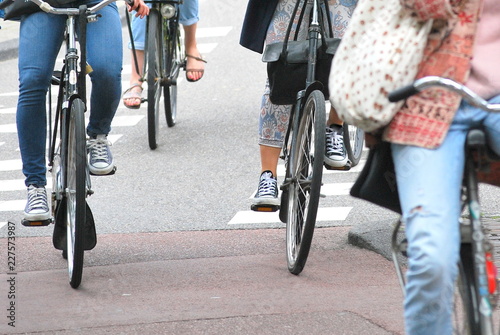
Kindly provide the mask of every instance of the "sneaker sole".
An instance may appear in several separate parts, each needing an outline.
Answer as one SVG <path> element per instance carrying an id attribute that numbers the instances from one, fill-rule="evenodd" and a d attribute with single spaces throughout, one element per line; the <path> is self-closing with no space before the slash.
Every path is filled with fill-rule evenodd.
<path id="1" fill-rule="evenodd" d="M 347 156 L 344 160 L 332 160 L 325 156 L 324 159 L 324 163 L 329 166 L 332 167 L 337 168 L 341 168 L 347 165 L 348 161 L 348 160 Z"/>
<path id="2" fill-rule="evenodd" d="M 29 214 L 25 212 L 24 215 L 24 220 L 32 222 L 39 221 L 45 221 L 51 219 L 51 215 L 50 212 L 39 214 Z"/>
<path id="3" fill-rule="evenodd" d="M 97 169 L 90 166 L 89 167 L 89 172 L 93 175 L 107 175 L 114 174 L 116 170 L 116 165 L 115 167 L 114 165 L 104 169 Z"/>
<path id="4" fill-rule="evenodd" d="M 252 205 L 259 206 L 278 206 L 282 203 L 281 202 L 279 198 L 271 198 L 273 199 L 268 198 L 256 199 L 254 197 L 252 204 Z"/>

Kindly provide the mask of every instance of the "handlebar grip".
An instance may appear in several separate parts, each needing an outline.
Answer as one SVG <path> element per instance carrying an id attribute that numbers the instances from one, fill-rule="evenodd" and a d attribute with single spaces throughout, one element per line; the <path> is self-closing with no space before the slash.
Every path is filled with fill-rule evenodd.
<path id="1" fill-rule="evenodd" d="M 0 10 L 3 9 L 4 9 L 13 3 L 14 3 L 14 0 L 5 0 L 1 2 L 0 3 Z"/>
<path id="2" fill-rule="evenodd" d="M 403 100 L 404 100 L 415 94 L 419 92 L 414 86 L 415 85 L 410 85 L 401 88 L 389 93 L 388 98 L 389 102 L 397 102 Z"/>

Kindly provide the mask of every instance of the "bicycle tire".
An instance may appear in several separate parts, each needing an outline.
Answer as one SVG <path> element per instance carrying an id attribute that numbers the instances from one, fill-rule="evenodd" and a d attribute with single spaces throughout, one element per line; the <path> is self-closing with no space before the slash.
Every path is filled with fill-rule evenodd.
<path id="1" fill-rule="evenodd" d="M 147 78 L 146 76 L 148 87 L 147 97 L 148 105 L 147 113 L 148 127 L 148 139 L 149 147 L 153 150 L 157 148 L 159 128 L 160 102 L 162 92 L 161 87 L 162 83 L 161 79 L 162 69 L 161 57 L 162 47 L 162 29 L 159 29 L 160 19 L 160 15 L 158 11 L 154 9 L 151 9 L 148 19 L 147 44 Z"/>
<path id="2" fill-rule="evenodd" d="M 359 162 L 362 155 L 364 144 L 364 131 L 358 127 L 344 123 L 343 127 L 344 141 L 345 147 L 347 152 L 348 158 L 351 163 L 351 167 L 356 166 Z"/>
<path id="3" fill-rule="evenodd" d="M 468 335 L 481 334 L 481 329 L 480 318 L 478 313 L 479 309 L 479 300 L 477 296 L 477 286 L 474 277 L 474 265 L 472 249 L 472 245 L 469 243 L 462 243 L 460 252 L 459 273 L 455 287 L 455 294 L 452 318 L 453 334 Z"/>
<path id="4" fill-rule="evenodd" d="M 64 157 L 65 171 L 66 222 L 67 224 L 67 257 L 69 278 L 71 287 L 76 288 L 80 285 L 83 271 L 84 251 L 84 232 L 86 216 L 86 167 L 87 161 L 86 146 L 85 123 L 84 114 L 85 106 L 82 100 L 78 98 L 72 101 L 65 124 L 66 128 L 64 139 L 65 143 Z"/>
<path id="5" fill-rule="evenodd" d="M 319 201 L 322 178 L 325 136 L 324 130 L 326 121 L 325 99 L 322 91 L 314 90 L 307 98 L 303 108 L 297 129 L 293 131 L 292 143 L 288 165 L 290 180 L 287 191 L 288 195 L 287 221 L 286 228 L 286 250 L 288 270 L 293 274 L 297 275 L 302 272 L 308 257 L 314 231 Z"/>
<path id="6" fill-rule="evenodd" d="M 168 127 L 172 127 L 176 124 L 177 114 L 177 80 L 180 70 L 183 65 L 182 47 L 181 46 L 179 26 L 177 20 L 172 19 L 163 25 L 165 40 L 164 48 L 165 47 L 164 53 L 166 61 L 165 68 L 165 72 L 168 79 L 167 83 L 164 86 L 164 107 L 166 120 Z"/>

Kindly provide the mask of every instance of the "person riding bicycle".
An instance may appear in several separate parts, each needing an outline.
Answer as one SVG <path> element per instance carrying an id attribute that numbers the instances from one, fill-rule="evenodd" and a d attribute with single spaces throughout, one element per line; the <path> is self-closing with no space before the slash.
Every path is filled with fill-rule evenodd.
<path id="1" fill-rule="evenodd" d="M 57 57 L 64 38 L 66 17 L 62 15 L 55 15 L 41 11 L 20 17 L 19 54 L 18 62 L 19 74 L 19 95 L 16 115 L 19 144 L 28 194 L 28 198 L 24 213 L 25 219 L 29 221 L 41 221 L 49 219 L 51 215 L 46 194 L 46 139 L 47 135 L 46 96 Z M 114 165 L 107 136 L 121 96 L 122 42 L 121 22 L 116 4 L 112 3 L 98 12 L 102 16 L 95 22 L 89 24 L 87 32 L 87 60 L 93 71 L 90 75 L 92 86 L 90 101 L 89 123 L 87 128 L 88 140 L 89 169 L 94 174 L 108 174 L 113 170 Z M 142 0 L 135 0 L 132 8 L 138 10 L 138 15 L 145 16 L 149 10 Z M 83 4 L 90 5 L 97 4 L 98 0 L 81 0 L 72 2 L 68 6 L 77 7 Z"/>
<path id="2" fill-rule="evenodd" d="M 179 22 L 183 25 L 184 33 L 184 42 L 186 57 L 186 79 L 190 82 L 195 82 L 201 79 L 204 73 L 204 64 L 206 61 L 202 57 L 197 47 L 196 35 L 197 23 L 199 20 L 199 9 L 198 0 L 185 0 L 179 7 Z M 130 86 L 123 94 L 123 102 L 126 107 L 132 109 L 140 108 L 142 101 L 142 81 L 141 83 L 142 74 L 138 73 L 134 64 L 132 64 L 132 71 L 130 79 Z M 139 17 L 133 17 L 131 22 L 132 32 L 138 67 L 141 71 L 143 67 L 145 55 L 144 51 L 145 47 L 146 33 L 146 20 Z M 133 49 L 131 43 L 129 43 L 129 49 Z M 132 50 L 132 57 L 134 56 Z"/>
<path id="3" fill-rule="evenodd" d="M 389 125 L 382 132 L 382 138 L 390 142 L 395 167 L 397 184 L 408 245 L 408 267 L 404 311 L 406 334 L 452 334 L 451 318 L 454 283 L 457 277 L 460 243 L 459 221 L 461 213 L 461 192 L 465 154 L 464 149 L 467 131 L 472 128 L 481 127 L 487 131 L 489 146 L 500 155 L 500 115 L 486 112 L 465 102 L 456 93 L 432 87 L 408 99 Z M 431 75 L 450 78 L 465 85 L 491 103 L 500 103 L 500 68 L 497 63 L 500 50 L 500 2 L 494 0 L 402 0 L 404 6 L 422 20 L 434 19 L 433 28 L 429 37 L 417 78 Z"/>
<path id="4" fill-rule="evenodd" d="M 280 206 L 280 201 L 278 196 L 277 173 L 277 168 L 280 155 L 289 120 L 292 105 L 275 105 L 270 102 L 269 93 L 269 83 L 267 80 L 261 103 L 261 111 L 259 115 L 259 139 L 261 163 L 261 172 L 257 191 L 253 201 L 253 205 L 262 206 Z M 259 53 L 263 52 L 264 45 L 281 42 L 284 40 L 288 24 L 290 20 L 296 0 L 249 0 L 241 35 L 240 42 L 242 46 Z M 343 122 L 337 115 L 336 111 L 332 108 L 327 119 L 326 132 L 326 142 L 324 162 L 331 168 L 338 169 L 343 169 L 348 163 L 347 153 L 343 141 Z M 342 37 L 348 22 L 354 10 L 357 0 L 352 0 L 340 2 L 329 0 L 329 5 L 332 17 L 334 38 Z M 307 38 L 307 19 L 303 19 L 303 24 L 299 29 L 298 40 Z M 291 37 L 297 28 L 292 27 Z M 309 6 L 313 6 L 311 0 L 305 0 L 309 2 Z"/>

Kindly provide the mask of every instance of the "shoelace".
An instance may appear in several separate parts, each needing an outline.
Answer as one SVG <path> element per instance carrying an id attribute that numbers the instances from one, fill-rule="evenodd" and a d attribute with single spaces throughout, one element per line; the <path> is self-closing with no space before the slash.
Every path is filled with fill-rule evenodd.
<path id="1" fill-rule="evenodd" d="M 270 178 L 265 178 L 260 181 L 259 186 L 259 193 L 258 191 L 259 196 L 276 196 L 276 183 L 274 179 Z"/>
<path id="2" fill-rule="evenodd" d="M 109 157 L 108 156 L 108 150 L 107 146 L 110 146 L 111 144 L 109 141 L 101 139 L 93 139 L 89 141 L 88 147 L 90 151 L 91 159 L 91 161 L 108 161 Z"/>
<path id="3" fill-rule="evenodd" d="M 337 132 L 328 127 L 326 129 L 326 151 L 327 155 L 332 154 L 342 153 L 343 151 L 343 136 L 341 135 Z"/>
<path id="4" fill-rule="evenodd" d="M 33 187 L 28 192 L 28 205 L 29 211 L 35 210 L 36 209 L 40 209 L 46 211 L 48 211 L 47 197 L 45 190 L 43 188 L 39 188 Z"/>

